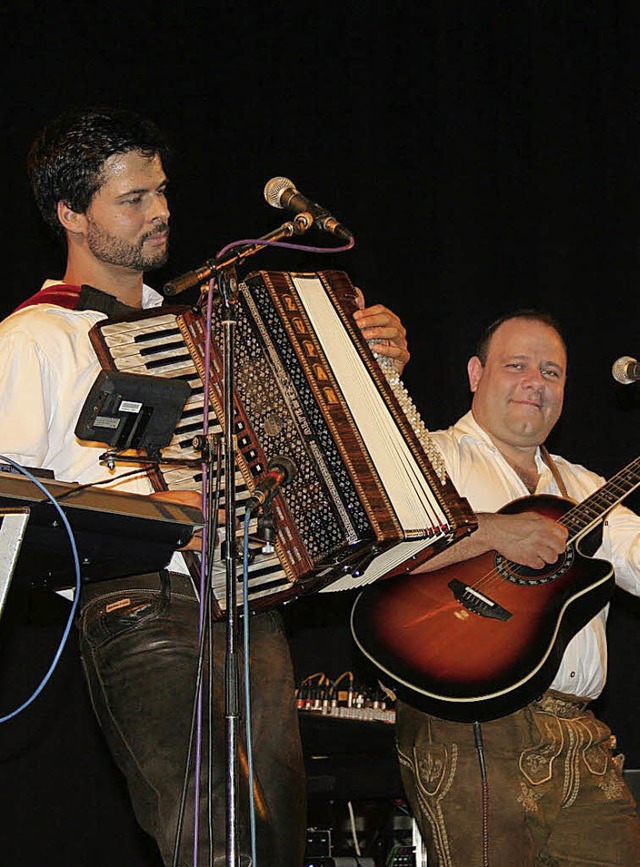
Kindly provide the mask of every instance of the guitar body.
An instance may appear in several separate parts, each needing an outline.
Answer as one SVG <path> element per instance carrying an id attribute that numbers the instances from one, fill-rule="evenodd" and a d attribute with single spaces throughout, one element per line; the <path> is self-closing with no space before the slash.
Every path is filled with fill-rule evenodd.
<path id="1" fill-rule="evenodd" d="M 538 571 L 507 561 L 494 551 L 430 573 L 400 576 L 377 582 L 360 594 L 352 608 L 351 629 L 359 648 L 379 670 L 380 677 L 406 702 L 442 718 L 465 722 L 489 720 L 511 713 L 538 697 L 552 682 L 568 642 L 610 599 L 613 589 L 613 569 L 608 562 L 582 556 L 572 543 L 556 563 Z M 575 505 L 556 496 L 544 495 L 519 499 L 499 510 L 504 513 L 534 511 L 556 520 Z"/>

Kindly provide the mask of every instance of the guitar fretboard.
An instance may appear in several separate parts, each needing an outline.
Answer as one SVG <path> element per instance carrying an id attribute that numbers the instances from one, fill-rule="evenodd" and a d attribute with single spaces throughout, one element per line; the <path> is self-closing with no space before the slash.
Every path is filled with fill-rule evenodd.
<path id="1" fill-rule="evenodd" d="M 618 504 L 636 488 L 640 485 L 640 456 L 615 475 L 596 491 L 563 515 L 558 521 L 568 528 L 571 541 L 596 525 L 612 508 Z"/>

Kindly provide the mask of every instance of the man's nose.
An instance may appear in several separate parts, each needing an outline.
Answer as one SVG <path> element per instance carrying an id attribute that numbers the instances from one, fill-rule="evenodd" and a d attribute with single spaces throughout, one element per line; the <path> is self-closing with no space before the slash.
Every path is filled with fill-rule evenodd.
<path id="1" fill-rule="evenodd" d="M 165 196 L 158 196 L 154 201 L 149 213 L 149 220 L 153 222 L 168 222 L 170 216 L 170 212 L 167 200 Z"/>
<path id="2" fill-rule="evenodd" d="M 525 385 L 531 388 L 540 389 L 545 386 L 545 380 L 541 371 L 535 368 L 528 369 L 525 379 Z"/>

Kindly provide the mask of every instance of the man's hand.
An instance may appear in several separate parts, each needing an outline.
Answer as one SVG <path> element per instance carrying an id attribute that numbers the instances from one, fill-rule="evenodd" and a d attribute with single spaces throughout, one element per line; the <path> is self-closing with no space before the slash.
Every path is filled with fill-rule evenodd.
<path id="1" fill-rule="evenodd" d="M 553 564 L 565 550 L 568 532 L 566 527 L 552 519 L 532 511 L 515 514 L 491 513 L 481 513 L 477 515 L 478 527 L 475 531 L 420 565 L 414 572 L 430 572 L 495 550 L 508 560 L 535 569 L 541 569 L 547 564 Z"/>
<path id="2" fill-rule="evenodd" d="M 569 530 L 563 525 L 554 520 L 532 511 L 515 514 L 484 514 L 479 517 L 479 529 L 489 534 L 491 549 L 496 550 L 507 559 L 534 569 L 541 569 L 547 564 L 553 564 L 565 550 Z"/>
<path id="3" fill-rule="evenodd" d="M 366 340 L 374 341 L 370 346 L 375 352 L 393 359 L 397 372 L 401 374 L 410 357 L 406 337 L 406 330 L 398 316 L 383 305 L 377 304 L 370 307 L 365 307 L 365 302 L 361 291 L 357 289 L 361 308 L 354 313 L 354 318 Z"/>

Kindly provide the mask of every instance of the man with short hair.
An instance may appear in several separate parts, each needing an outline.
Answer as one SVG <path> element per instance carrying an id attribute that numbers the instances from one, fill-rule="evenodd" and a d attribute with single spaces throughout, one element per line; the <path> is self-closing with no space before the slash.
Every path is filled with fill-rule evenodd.
<path id="1" fill-rule="evenodd" d="M 606 680 L 606 607 L 597 612 L 568 643 L 549 689 L 522 708 L 479 723 L 455 721 L 461 710 L 451 686 L 450 707 L 441 716 L 420 711 L 420 696 L 397 702 L 397 744 L 404 786 L 427 846 L 429 867 L 568 865 L 626 867 L 640 864 L 640 825 L 634 800 L 622 777 L 622 757 L 613 751 L 611 732 L 586 706 L 600 695 Z M 473 396 L 471 410 L 452 427 L 430 434 L 443 455 L 452 482 L 478 515 L 478 530 L 420 566 L 416 602 L 408 616 L 427 631 L 436 625 L 421 608 L 437 570 L 497 551 L 506 560 L 538 571 L 557 561 L 567 546 L 568 526 L 530 505 L 509 513 L 498 511 L 512 501 L 534 494 L 551 494 L 580 502 L 602 486 L 605 480 L 581 466 L 546 451 L 543 444 L 562 413 L 568 354 L 557 323 L 550 315 L 530 310 L 509 314 L 490 325 L 466 367 Z M 607 513 L 597 556 L 613 564 L 616 582 L 629 592 L 640 596 L 640 517 L 620 504 Z M 482 611 L 465 612 L 462 605 L 449 608 L 461 631 L 452 626 L 442 638 L 448 653 L 476 662 L 501 652 L 460 638 L 474 632 Z M 500 580 L 483 558 L 475 582 L 467 578 L 477 601 L 488 598 Z M 486 617 L 484 635 L 500 634 L 501 620 Z M 479 682 L 478 697 L 501 692 L 495 684 Z M 530 572 L 513 568 L 515 577 Z M 444 672 L 448 656 L 438 670 Z"/>
<path id="2" fill-rule="evenodd" d="M 161 306 L 164 298 L 143 282 L 143 273 L 167 263 L 169 234 L 166 167 L 169 150 L 163 136 L 153 122 L 125 109 L 100 107 L 71 111 L 50 122 L 32 143 L 28 164 L 33 191 L 45 221 L 67 241 L 66 271 L 62 280 L 50 280 L 0 324 L 0 453 L 23 466 L 50 468 L 58 480 L 92 484 L 99 482 L 139 494 L 153 493 L 146 471 L 124 478 L 98 461 L 103 449 L 77 440 L 73 434 L 83 403 L 101 368 L 88 336 L 92 327 L 104 318 Z M 174 856 L 195 686 L 199 645 L 199 595 L 186 569 L 168 575 L 155 574 L 97 582 L 82 589 L 78 619 L 83 665 L 94 708 L 113 757 L 125 775 L 137 820 L 157 842 L 166 867 L 191 864 L 194 853 L 194 796 L 190 786 L 178 860 Z M 306 826 L 306 792 L 290 655 L 279 612 L 272 610 L 251 617 L 250 638 L 257 850 L 261 867 L 301 867 Z M 202 765 L 197 863 L 208 864 L 208 791 L 212 791 L 214 865 L 225 864 L 225 783 L 227 778 L 224 720 L 225 623 L 212 624 L 212 781 Z M 381 306 L 360 311 L 360 325 L 367 337 L 391 341 L 377 349 L 402 363 L 409 357 L 400 320 Z M 240 761 L 238 848 L 243 866 L 251 860 L 246 762 Z M 208 698 L 205 694 L 203 714 L 206 724 Z"/>

